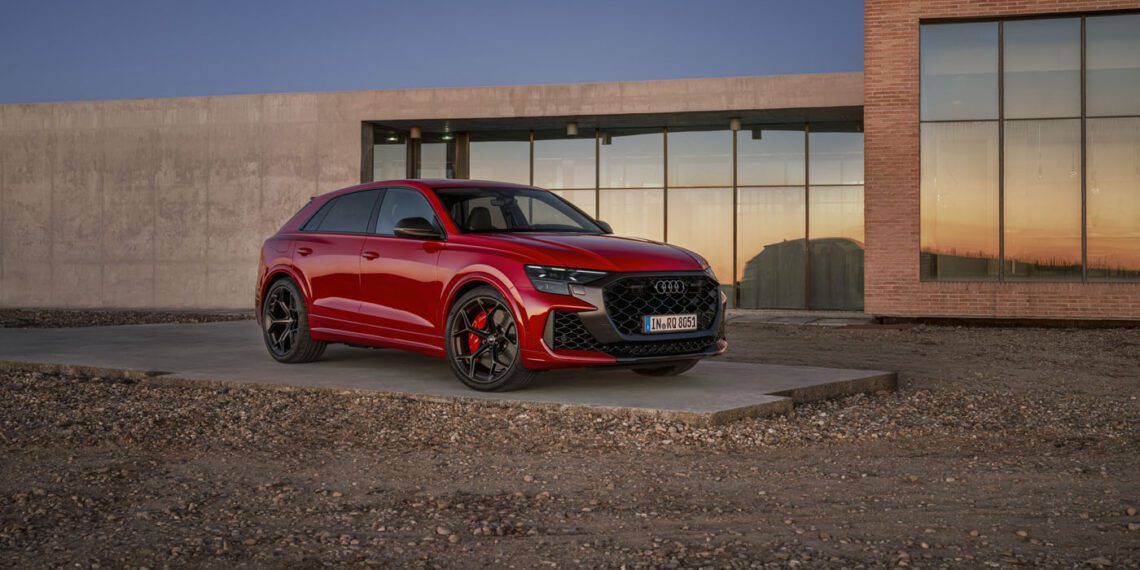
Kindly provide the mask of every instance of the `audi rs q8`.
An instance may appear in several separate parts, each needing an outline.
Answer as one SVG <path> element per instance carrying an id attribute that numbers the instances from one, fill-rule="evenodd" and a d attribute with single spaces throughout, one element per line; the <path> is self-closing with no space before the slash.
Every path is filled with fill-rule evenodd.
<path id="1" fill-rule="evenodd" d="M 676 246 L 643 239 L 614 236 L 608 224 L 596 220 L 556 194 L 529 186 L 469 180 L 399 180 L 364 184 L 315 197 L 262 246 L 256 297 L 257 314 L 269 354 L 282 363 L 300 363 L 318 360 L 329 343 L 402 349 L 445 358 L 460 381 L 475 390 L 511 390 L 526 386 L 540 370 L 571 367 L 627 367 L 643 375 L 666 376 L 684 373 L 704 358 L 722 354 L 727 348 L 724 330 L 726 300 L 708 263 L 699 255 Z"/>

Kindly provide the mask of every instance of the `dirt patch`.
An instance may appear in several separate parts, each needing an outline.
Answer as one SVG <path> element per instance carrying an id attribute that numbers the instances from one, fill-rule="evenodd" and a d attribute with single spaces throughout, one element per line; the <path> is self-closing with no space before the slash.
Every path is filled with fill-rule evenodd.
<path id="1" fill-rule="evenodd" d="M 236 310 L 232 311 L 189 311 L 105 310 L 33 309 L 0 309 L 0 328 L 60 328 L 146 324 L 187 323 L 200 323 L 254 319 L 253 311 Z"/>
<path id="2" fill-rule="evenodd" d="M 154 386 L 107 378 L 10 371 L 0 373 L 0 556 L 12 566 L 77 564 L 228 567 L 247 564 L 267 566 L 581 567 L 948 566 L 1140 566 L 1140 376 L 1140 339 L 1127 330 L 967 329 L 922 326 L 899 330 L 854 330 L 743 324 L 730 326 L 731 358 L 751 361 L 901 370 L 900 392 L 801 406 L 789 417 L 748 420 L 719 428 L 698 428 L 602 415 L 539 410 L 519 411 L 332 392 Z"/>

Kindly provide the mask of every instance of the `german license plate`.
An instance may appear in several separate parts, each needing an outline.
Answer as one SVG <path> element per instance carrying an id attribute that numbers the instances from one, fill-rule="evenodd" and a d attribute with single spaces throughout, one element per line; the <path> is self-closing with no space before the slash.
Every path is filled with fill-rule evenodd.
<path id="1" fill-rule="evenodd" d="M 685 315 L 648 315 L 644 317 L 643 326 L 644 333 L 657 333 L 691 331 L 698 329 L 697 319 L 697 315 L 693 314 L 687 314 Z"/>

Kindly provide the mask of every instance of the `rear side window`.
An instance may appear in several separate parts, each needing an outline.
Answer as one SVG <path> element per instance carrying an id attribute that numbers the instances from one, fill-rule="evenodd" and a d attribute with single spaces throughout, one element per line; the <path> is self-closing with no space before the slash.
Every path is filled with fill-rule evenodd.
<path id="1" fill-rule="evenodd" d="M 435 213 L 429 202 L 421 193 L 414 190 L 403 188 L 392 188 L 387 190 L 377 221 L 375 233 L 388 236 L 394 235 L 394 229 L 398 222 L 406 218 L 421 217 L 438 227 Z"/>
<path id="2" fill-rule="evenodd" d="M 369 222 L 374 205 L 380 190 L 369 190 L 344 195 L 333 199 L 319 210 L 305 225 L 303 229 L 309 231 L 345 233 L 365 233 Z"/>

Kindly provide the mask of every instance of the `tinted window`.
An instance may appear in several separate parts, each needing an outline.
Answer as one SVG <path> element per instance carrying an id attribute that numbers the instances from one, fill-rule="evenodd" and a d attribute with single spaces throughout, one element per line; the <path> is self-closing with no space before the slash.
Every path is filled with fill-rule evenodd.
<path id="1" fill-rule="evenodd" d="M 320 223 L 331 208 L 331 207 L 335 200 L 330 201 L 325 203 L 301 228 L 302 231 L 316 231 Z"/>
<path id="2" fill-rule="evenodd" d="M 1080 19 L 1017 20 L 1005 23 L 1003 32 L 1005 119 L 1020 118 L 1074 117 L 1080 115 Z"/>
<path id="3" fill-rule="evenodd" d="M 998 112 L 998 26 L 996 22 L 923 25 L 921 33 L 921 114 L 924 121 L 943 120 L 995 119 Z"/>
<path id="4" fill-rule="evenodd" d="M 434 211 L 424 196 L 417 191 L 403 188 L 388 189 L 384 198 L 378 218 L 375 233 L 382 235 L 394 235 L 394 229 L 399 221 L 408 218 L 418 217 L 423 218 L 435 224 L 436 218 Z"/>
<path id="5" fill-rule="evenodd" d="M 1087 48 L 1087 110 L 1089 115 L 1103 116 L 1140 114 L 1140 13 L 1086 18 Z"/>
<path id="6" fill-rule="evenodd" d="M 434 191 L 453 221 L 463 232 L 578 232 L 597 233 L 601 230 L 587 217 L 554 194 L 543 190 L 520 188 L 439 188 Z"/>
<path id="7" fill-rule="evenodd" d="M 376 198 L 380 190 L 371 190 L 347 194 L 336 198 L 326 206 L 327 212 L 319 223 L 317 231 L 324 232 L 351 233 L 365 233 Z"/>

